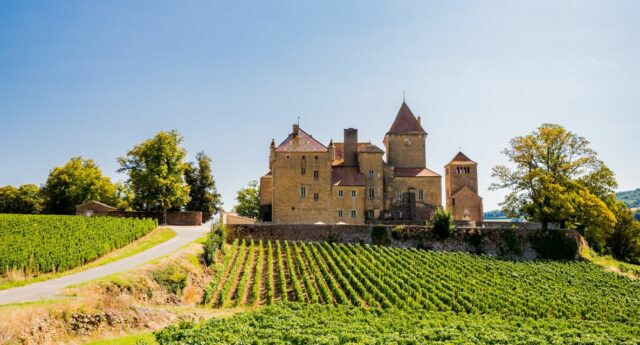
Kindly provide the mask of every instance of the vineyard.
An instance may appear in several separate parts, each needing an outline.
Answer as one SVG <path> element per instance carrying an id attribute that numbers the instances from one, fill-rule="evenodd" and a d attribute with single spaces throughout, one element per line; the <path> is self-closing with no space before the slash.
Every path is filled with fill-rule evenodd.
<path id="1" fill-rule="evenodd" d="M 344 244 L 280 242 L 241 242 L 235 241 L 222 259 L 224 268 L 211 283 L 207 302 L 214 307 L 226 307 L 268 305 L 283 301 L 294 301 L 335 305 L 348 305 L 379 308 L 392 308 L 470 314 L 499 314 L 536 319 L 547 318 L 626 322 L 635 321 L 640 314 L 640 282 L 606 272 L 597 266 L 584 262 L 555 262 L 551 261 L 519 262 L 462 253 L 431 252 L 422 250 Z"/>
<path id="2" fill-rule="evenodd" d="M 554 319 L 503 318 L 497 315 L 473 315 L 448 312 L 415 312 L 393 309 L 387 310 L 359 308 L 345 305 L 333 306 L 287 303 L 267 307 L 254 312 L 239 314 L 227 319 L 215 319 L 200 325 L 185 323 L 163 329 L 155 334 L 157 342 L 162 345 L 195 344 L 323 344 L 327 345 L 342 344 L 500 344 L 506 345 L 523 344 L 637 344 L 640 337 L 640 328 L 619 323 Z"/>
<path id="3" fill-rule="evenodd" d="M 65 216 L 35 215 L 14 215 L 0 214 L 0 268 L 3 274 L 10 270 L 20 270 L 31 273 L 57 272 L 71 269 L 84 264 L 125 245 L 139 238 L 152 230 L 157 226 L 154 220 L 143 220 L 128 218 Z"/>

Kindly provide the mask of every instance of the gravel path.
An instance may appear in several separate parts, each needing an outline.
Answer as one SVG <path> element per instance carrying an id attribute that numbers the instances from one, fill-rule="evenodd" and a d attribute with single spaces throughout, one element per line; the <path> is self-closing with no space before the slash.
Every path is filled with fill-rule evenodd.
<path id="1" fill-rule="evenodd" d="M 209 230 L 209 224 L 204 224 L 201 226 L 169 226 L 176 232 L 176 236 L 160 244 L 145 251 L 129 257 L 100 266 L 89 269 L 76 273 L 53 279 L 24 286 L 0 291 L 0 304 L 5 304 L 29 302 L 52 299 L 58 297 L 60 292 L 65 288 L 71 285 L 79 284 L 128 270 L 154 259 L 171 253 L 183 246 L 195 240 L 204 234 Z"/>

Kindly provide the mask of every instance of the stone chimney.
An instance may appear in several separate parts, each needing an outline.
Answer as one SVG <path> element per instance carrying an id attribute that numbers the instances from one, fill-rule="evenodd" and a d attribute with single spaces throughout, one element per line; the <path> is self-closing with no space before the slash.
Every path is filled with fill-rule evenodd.
<path id="1" fill-rule="evenodd" d="M 275 160 L 275 152 L 276 148 L 275 141 L 273 138 L 270 145 L 269 166 L 270 171 L 272 169 L 272 165 Z"/>
<path id="2" fill-rule="evenodd" d="M 293 124 L 293 136 L 297 136 L 299 133 L 299 124 Z"/>
<path id="3" fill-rule="evenodd" d="M 418 124 L 422 125 L 421 124 L 421 118 L 419 115 L 417 118 Z"/>
<path id="4" fill-rule="evenodd" d="M 344 159 L 344 166 L 353 167 L 357 166 L 357 150 L 358 142 L 357 133 L 357 129 L 353 128 L 344 129 L 344 153 L 343 151 Z"/>

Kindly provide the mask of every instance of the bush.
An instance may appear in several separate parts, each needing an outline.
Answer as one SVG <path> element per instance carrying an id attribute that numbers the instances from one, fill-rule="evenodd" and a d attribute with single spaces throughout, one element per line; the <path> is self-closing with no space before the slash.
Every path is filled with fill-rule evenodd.
<path id="1" fill-rule="evenodd" d="M 440 207 L 435 211 L 432 222 L 434 234 L 438 236 L 441 239 L 445 239 L 451 236 L 454 230 L 453 219 L 451 211 L 445 209 Z"/>
<path id="2" fill-rule="evenodd" d="M 372 244 L 377 245 L 386 246 L 390 245 L 390 241 L 388 233 L 386 227 L 382 226 L 375 226 L 374 228 L 373 226 L 371 237 L 372 235 Z"/>
<path id="3" fill-rule="evenodd" d="M 211 265 L 215 262 L 218 251 L 224 252 L 224 245 L 226 241 L 226 229 L 224 225 L 220 224 L 221 225 L 212 225 L 211 230 L 208 235 L 204 245 L 204 260 L 207 266 Z"/>
<path id="4" fill-rule="evenodd" d="M 180 269 L 179 267 L 175 266 L 169 266 L 162 270 L 154 272 L 152 275 L 155 281 L 165 289 L 169 292 L 178 295 L 181 293 L 186 286 L 187 282 L 187 274 Z"/>
<path id="5" fill-rule="evenodd" d="M 399 240 L 404 238 L 404 234 L 405 226 L 403 225 L 396 225 L 398 226 L 394 226 L 391 231 L 391 235 L 393 239 Z"/>
<path id="6" fill-rule="evenodd" d="M 484 237 L 484 235 L 479 231 L 481 230 L 476 230 L 476 231 L 469 233 L 465 234 L 464 239 L 464 241 L 468 243 L 474 247 L 477 254 L 481 254 L 482 252 L 482 241 Z"/>
<path id="7" fill-rule="evenodd" d="M 557 230 L 541 230 L 536 233 L 529 236 L 529 240 L 531 246 L 537 253 L 540 258 L 559 260 L 557 259 L 571 260 L 575 259 L 578 250 L 576 241 L 568 236 L 567 236 L 565 232 Z"/>
<path id="8" fill-rule="evenodd" d="M 498 247 L 499 255 L 503 256 L 512 255 L 520 256 L 523 254 L 523 250 L 520 245 L 515 230 L 515 225 L 510 228 L 505 230 L 501 233 L 501 237 L 505 245 Z"/>

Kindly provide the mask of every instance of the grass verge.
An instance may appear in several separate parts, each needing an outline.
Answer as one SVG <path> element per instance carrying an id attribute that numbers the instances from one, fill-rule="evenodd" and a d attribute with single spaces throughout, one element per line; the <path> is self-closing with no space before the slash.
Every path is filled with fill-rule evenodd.
<path id="1" fill-rule="evenodd" d="M 581 257 L 597 265 L 602 267 L 606 270 L 620 274 L 628 277 L 632 279 L 640 279 L 640 265 L 633 264 L 621 261 L 615 259 L 609 255 L 603 256 L 598 254 L 590 248 L 586 247 L 581 251 Z"/>
<path id="2" fill-rule="evenodd" d="M 0 278 L 0 290 L 9 289 L 47 280 L 64 276 L 107 264 L 137 254 L 175 237 L 176 233 L 172 229 L 164 227 L 159 227 L 146 235 L 131 243 L 110 253 L 105 255 L 98 259 L 87 264 L 68 271 L 44 274 L 24 279 L 17 279 Z"/>
<path id="3" fill-rule="evenodd" d="M 113 339 L 105 340 L 94 341 L 86 343 L 86 345 L 134 345 L 142 343 L 142 342 L 147 345 L 153 345 L 157 344 L 154 337 L 153 332 L 148 332 L 146 333 L 141 333 L 133 334 L 118 338 Z"/>

